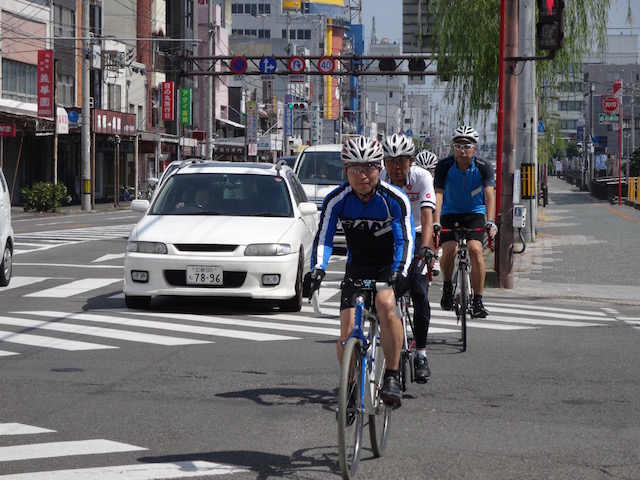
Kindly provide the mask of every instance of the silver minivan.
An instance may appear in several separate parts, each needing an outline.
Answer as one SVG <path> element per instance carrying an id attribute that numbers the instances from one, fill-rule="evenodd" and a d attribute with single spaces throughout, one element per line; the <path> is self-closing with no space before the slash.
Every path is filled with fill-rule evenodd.
<path id="1" fill-rule="evenodd" d="M 0 249 L 1 256 L 0 259 L 0 286 L 7 286 L 10 282 L 12 271 L 12 258 L 14 247 L 14 235 L 11 223 L 11 202 L 8 185 L 1 169 L 0 170 Z"/>
<path id="2" fill-rule="evenodd" d="M 300 152 L 294 166 L 294 171 L 302 184 L 309 201 L 316 203 L 320 210 L 327 195 L 337 187 L 346 181 L 341 159 L 342 144 L 322 144 L 308 147 Z M 347 244 L 339 224 L 333 244 L 343 246 Z"/>

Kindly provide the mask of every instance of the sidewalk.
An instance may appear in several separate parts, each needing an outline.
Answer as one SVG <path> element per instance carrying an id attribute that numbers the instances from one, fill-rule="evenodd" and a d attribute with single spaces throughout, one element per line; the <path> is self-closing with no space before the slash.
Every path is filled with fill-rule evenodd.
<path id="1" fill-rule="evenodd" d="M 527 243 L 524 253 L 514 255 L 514 289 L 503 289 L 498 286 L 493 253 L 487 259 L 487 293 L 496 293 L 495 288 L 504 294 L 551 297 L 597 301 L 611 301 L 640 306 L 640 279 L 635 266 L 638 262 L 635 252 L 631 258 L 627 252 L 636 250 L 637 233 L 640 228 L 640 213 L 633 208 L 623 205 L 610 206 L 609 202 L 600 200 L 560 179 L 552 177 L 548 179 L 549 191 L 549 202 L 547 207 L 538 207 L 535 241 Z M 516 249 L 521 249 L 517 232 L 514 239 Z"/>
<path id="2" fill-rule="evenodd" d="M 74 205 L 66 205 L 59 208 L 57 212 L 41 212 L 31 211 L 25 212 L 22 207 L 12 206 L 12 218 L 14 219 L 27 216 L 61 216 L 73 214 L 87 213 L 87 214 L 130 209 L 130 202 L 122 202 L 119 207 L 114 206 L 113 202 L 107 202 L 105 203 L 99 203 L 95 205 L 92 210 L 83 211 L 80 204 Z"/>

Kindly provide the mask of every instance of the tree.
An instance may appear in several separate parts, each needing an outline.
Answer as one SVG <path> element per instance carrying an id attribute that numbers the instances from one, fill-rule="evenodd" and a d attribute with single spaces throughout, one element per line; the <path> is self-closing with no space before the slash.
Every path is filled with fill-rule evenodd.
<path id="1" fill-rule="evenodd" d="M 448 102 L 457 106 L 460 121 L 468 116 L 475 118 L 482 114 L 487 103 L 496 103 L 498 96 L 498 64 L 500 28 L 500 0 L 471 0 L 455 2 L 448 0 L 430 0 L 430 9 L 435 19 L 432 46 L 434 52 L 438 52 L 441 64 L 446 57 L 446 71 L 451 74 L 446 84 L 445 97 Z M 571 0 L 565 2 L 564 17 L 564 46 L 551 61 L 537 62 L 537 72 L 540 86 L 542 78 L 555 80 L 556 72 L 568 74 L 573 71 L 582 71 L 582 59 L 585 54 L 594 50 L 598 45 L 606 45 L 606 24 L 611 0 Z M 631 22 L 631 0 L 628 0 L 628 11 L 627 22 Z"/>

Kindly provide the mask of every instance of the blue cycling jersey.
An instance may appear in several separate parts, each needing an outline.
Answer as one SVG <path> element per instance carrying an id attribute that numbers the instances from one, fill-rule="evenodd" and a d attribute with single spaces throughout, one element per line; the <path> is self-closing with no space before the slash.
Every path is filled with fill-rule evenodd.
<path id="1" fill-rule="evenodd" d="M 476 157 L 472 160 L 470 168 L 464 171 L 459 169 L 454 156 L 450 156 L 438 162 L 435 171 L 434 187 L 443 191 L 443 203 L 440 215 L 464 213 L 473 213 L 486 214 L 486 207 L 484 201 L 484 187 L 495 187 L 494 169 L 490 163 Z"/>
<path id="2" fill-rule="evenodd" d="M 365 204 L 346 182 L 334 190 L 326 197 L 322 208 L 318 231 L 313 245 L 311 268 L 319 268 L 325 271 L 333 248 L 333 240 L 339 220 L 345 234 L 348 251 L 347 264 L 385 267 L 392 264 L 392 271 L 400 271 L 407 277 L 414 247 L 414 226 L 409 199 L 401 190 L 380 180 L 372 197 Z"/>

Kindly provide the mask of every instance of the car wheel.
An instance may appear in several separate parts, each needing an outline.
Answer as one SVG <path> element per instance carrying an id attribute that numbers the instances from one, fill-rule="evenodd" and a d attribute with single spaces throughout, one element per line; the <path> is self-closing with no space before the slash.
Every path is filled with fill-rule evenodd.
<path id="1" fill-rule="evenodd" d="M 131 309 L 149 309 L 151 302 L 151 297 L 145 296 L 129 296 L 125 295 L 125 302 L 127 307 Z"/>
<path id="2" fill-rule="evenodd" d="M 295 293 L 294 297 L 291 298 L 280 303 L 280 310 L 287 312 L 297 312 L 301 310 L 303 298 L 303 257 L 301 256 L 299 260 L 298 269 L 296 278 Z"/>
<path id="3" fill-rule="evenodd" d="M 12 273 L 12 251 L 7 243 L 4 248 L 2 259 L 0 263 L 0 286 L 7 286 L 10 281 Z"/>

